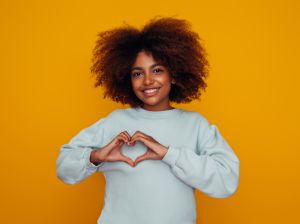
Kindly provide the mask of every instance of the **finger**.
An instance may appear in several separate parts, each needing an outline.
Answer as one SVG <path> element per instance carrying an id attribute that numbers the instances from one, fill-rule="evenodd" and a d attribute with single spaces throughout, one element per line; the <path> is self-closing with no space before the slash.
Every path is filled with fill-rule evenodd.
<path id="1" fill-rule="evenodd" d="M 120 136 L 124 136 L 126 140 L 125 139 L 125 143 L 129 146 L 134 146 L 135 144 L 134 143 L 130 143 L 131 138 L 129 134 L 127 133 L 129 132 L 124 131 L 126 132 L 122 132 L 120 135 Z"/>
<path id="2" fill-rule="evenodd" d="M 146 138 L 153 138 L 151 136 L 146 134 L 146 133 L 140 131 L 136 131 L 134 135 L 133 136 L 135 135 L 140 136 L 142 136 Z"/>
<path id="3" fill-rule="evenodd" d="M 126 162 L 127 163 L 131 166 L 134 167 L 134 165 L 135 165 L 133 160 L 132 159 L 128 157 L 123 155 L 124 154 L 121 154 L 120 161 Z"/>
<path id="4" fill-rule="evenodd" d="M 122 132 L 125 134 L 129 142 L 131 139 L 131 137 L 127 131 Z"/>
<path id="5" fill-rule="evenodd" d="M 123 133 L 119 134 L 118 138 L 119 137 L 123 140 L 121 141 L 128 142 L 127 136 Z"/>
<path id="6" fill-rule="evenodd" d="M 133 136 L 132 136 L 130 141 L 131 143 L 137 141 L 137 138 L 140 136 L 135 135 Z"/>
<path id="7" fill-rule="evenodd" d="M 115 142 L 114 143 L 119 146 L 120 145 L 124 144 L 127 140 L 125 136 L 121 135 L 119 135 L 115 138 Z"/>
<path id="8" fill-rule="evenodd" d="M 141 136 L 139 133 L 136 133 L 136 134 L 132 136 L 130 142 L 129 140 L 129 145 L 135 145 L 136 141 L 138 141 Z"/>
<path id="9" fill-rule="evenodd" d="M 134 135 L 133 135 L 130 142 L 131 142 L 137 138 L 139 137 L 143 138 L 147 140 L 156 142 L 152 137 L 145 134 L 141 132 L 138 132 Z"/>
<path id="10" fill-rule="evenodd" d="M 140 162 L 148 159 L 147 153 L 144 154 L 136 158 L 136 160 L 134 162 L 135 166 Z"/>
<path id="11" fill-rule="evenodd" d="M 123 136 L 129 141 L 131 137 L 130 136 L 127 131 L 124 131 L 119 134 L 119 135 Z"/>
<path id="12" fill-rule="evenodd" d="M 144 133 L 140 132 L 141 131 L 137 131 L 132 135 L 131 139 L 139 136 L 145 136 Z"/>
<path id="13" fill-rule="evenodd" d="M 106 155 L 111 151 L 117 146 L 121 146 L 125 140 L 123 140 L 121 136 L 117 135 L 119 136 L 117 136 L 110 141 L 112 142 L 110 142 L 104 147 L 103 148 L 102 150 L 101 148 L 102 153 Z"/>
<path id="14" fill-rule="evenodd" d="M 148 140 L 144 137 L 140 135 L 138 136 L 132 137 L 131 141 L 129 142 L 132 143 L 138 141 L 140 141 L 144 143 L 146 145 L 147 145 L 146 141 Z"/>
<path id="15" fill-rule="evenodd" d="M 125 138 L 124 137 L 121 133 L 119 134 L 114 138 L 112 139 L 111 143 L 115 143 L 116 144 L 120 141 L 124 141 L 125 143 Z"/>
<path id="16" fill-rule="evenodd" d="M 140 133 L 140 131 L 135 131 L 135 133 L 131 136 L 134 136 Z"/>
<path id="17" fill-rule="evenodd" d="M 123 135 L 126 136 L 127 142 L 126 142 L 128 146 L 134 145 L 129 143 L 131 141 L 131 137 L 127 131 L 125 131 L 124 130 Z"/>
<path id="18" fill-rule="evenodd" d="M 148 149 L 157 154 L 159 153 L 159 143 L 151 139 L 146 138 L 142 136 L 139 136 L 131 140 L 132 141 L 137 142 L 135 141 L 140 141 L 146 146 L 147 146 Z"/>

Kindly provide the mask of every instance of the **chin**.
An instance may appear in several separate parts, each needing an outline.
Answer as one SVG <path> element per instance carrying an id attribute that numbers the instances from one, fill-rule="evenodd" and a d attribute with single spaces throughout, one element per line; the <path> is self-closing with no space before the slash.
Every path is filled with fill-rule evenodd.
<path id="1" fill-rule="evenodd" d="M 140 98 L 143 103 L 151 105 L 155 105 L 160 103 L 161 101 L 161 99 L 149 98 Z"/>

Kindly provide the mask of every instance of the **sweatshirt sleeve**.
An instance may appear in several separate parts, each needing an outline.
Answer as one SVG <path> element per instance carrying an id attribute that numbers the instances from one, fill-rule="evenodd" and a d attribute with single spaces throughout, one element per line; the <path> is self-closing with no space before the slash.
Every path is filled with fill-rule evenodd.
<path id="1" fill-rule="evenodd" d="M 103 167 L 103 162 L 96 165 L 90 162 L 90 157 L 91 151 L 101 147 L 103 143 L 104 133 L 104 129 L 103 124 L 106 118 L 102 118 L 95 123 L 88 127 L 83 129 L 66 144 L 62 145 L 56 162 L 56 174 L 58 178 L 62 181 L 67 184 L 75 184 L 80 182 L 97 171 L 101 171 L 102 165 Z"/>
<path id="2" fill-rule="evenodd" d="M 239 160 L 231 148 L 226 141 L 221 135 L 218 129 L 215 125 L 209 123 L 206 118 L 202 117 L 198 131 L 196 151 L 188 149 L 178 148 L 169 146 L 168 151 L 163 158 L 162 161 L 170 165 L 171 169 L 175 176 L 176 176 L 188 185 L 199 190 L 209 196 L 216 198 L 225 198 L 234 194 L 237 189 L 239 181 Z"/>

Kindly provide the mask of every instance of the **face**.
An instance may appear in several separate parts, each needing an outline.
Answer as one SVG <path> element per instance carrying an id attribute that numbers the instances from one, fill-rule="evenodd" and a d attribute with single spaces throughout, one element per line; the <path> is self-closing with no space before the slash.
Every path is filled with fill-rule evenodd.
<path id="1" fill-rule="evenodd" d="M 130 75 L 131 77 L 131 83 L 135 94 L 144 104 L 142 107 L 147 110 L 155 111 L 172 109 L 169 103 L 169 95 L 171 88 L 171 84 L 176 82 L 172 78 L 167 68 L 163 65 L 154 60 L 150 53 L 149 55 L 144 51 L 140 51 L 137 55 L 135 62 L 132 66 Z"/>

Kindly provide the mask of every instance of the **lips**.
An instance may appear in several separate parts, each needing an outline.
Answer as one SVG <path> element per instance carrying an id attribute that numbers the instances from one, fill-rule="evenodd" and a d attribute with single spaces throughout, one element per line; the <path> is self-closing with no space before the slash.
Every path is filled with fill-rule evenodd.
<path id="1" fill-rule="evenodd" d="M 153 96 L 154 95 L 159 91 L 160 87 L 156 88 L 149 88 L 142 91 L 143 92 L 145 96 Z"/>

